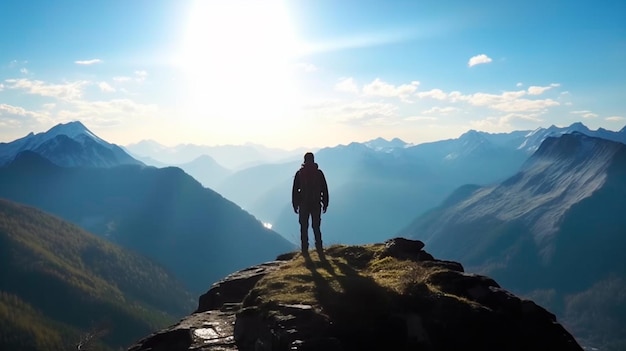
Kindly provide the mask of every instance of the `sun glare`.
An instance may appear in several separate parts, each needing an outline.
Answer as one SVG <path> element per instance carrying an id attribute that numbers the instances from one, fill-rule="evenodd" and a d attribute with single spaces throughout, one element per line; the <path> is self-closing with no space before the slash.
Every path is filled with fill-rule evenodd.
<path id="1" fill-rule="evenodd" d="M 292 101 L 294 92 L 292 78 L 294 62 L 299 50 L 299 44 L 287 10 L 282 1 L 278 0 L 255 1 L 247 0 L 196 0 L 190 12 L 180 58 L 180 64 L 186 73 L 189 92 L 188 112 L 211 119 L 214 124 L 216 118 L 223 123 L 253 123 L 263 118 L 278 118 L 286 106 L 285 102 Z"/>

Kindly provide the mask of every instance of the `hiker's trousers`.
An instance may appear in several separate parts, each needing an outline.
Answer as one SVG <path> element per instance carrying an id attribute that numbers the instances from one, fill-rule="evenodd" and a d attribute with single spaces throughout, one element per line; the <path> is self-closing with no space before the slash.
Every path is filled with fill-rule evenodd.
<path id="1" fill-rule="evenodd" d="M 314 233 L 316 248 L 317 246 L 322 247 L 321 228 L 320 230 L 321 222 L 321 204 L 313 205 L 301 205 L 299 208 L 299 219 L 302 245 L 308 247 L 308 236 L 309 216 L 311 219 L 311 226 Z"/>

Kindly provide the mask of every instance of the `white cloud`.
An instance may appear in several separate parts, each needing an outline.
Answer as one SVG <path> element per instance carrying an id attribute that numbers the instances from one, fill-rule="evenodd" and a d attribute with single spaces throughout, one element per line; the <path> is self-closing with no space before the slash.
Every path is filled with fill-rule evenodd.
<path id="1" fill-rule="evenodd" d="M 6 104 L 0 104 L 0 115 L 10 114 L 12 115 L 25 116 L 31 113 L 23 108 L 22 107 L 14 106 Z"/>
<path id="2" fill-rule="evenodd" d="M 516 85 L 516 87 L 522 87 L 523 85 L 523 83 L 522 82 L 518 82 Z"/>
<path id="3" fill-rule="evenodd" d="M 4 84 L 0 83 L 0 91 L 3 91 L 4 89 Z"/>
<path id="4" fill-rule="evenodd" d="M 120 82 L 120 83 L 133 81 L 138 82 L 143 82 L 148 76 L 148 75 L 147 71 L 143 70 L 138 70 L 134 72 L 132 77 L 128 76 L 116 76 L 112 79 L 116 82 Z"/>
<path id="5" fill-rule="evenodd" d="M 553 88 L 558 87 L 561 85 L 557 83 L 553 83 L 548 86 L 530 86 L 527 90 L 529 95 L 540 95 L 544 93 L 544 92 Z"/>
<path id="6" fill-rule="evenodd" d="M 345 122 L 360 124 L 371 124 L 372 121 L 380 122 L 382 117 L 387 118 L 394 116 L 397 109 L 395 105 L 386 103 L 366 102 L 358 101 L 343 105 L 338 108 L 340 119 Z"/>
<path id="7" fill-rule="evenodd" d="M 336 91 L 352 93 L 358 93 L 358 87 L 353 78 L 349 77 L 350 78 L 341 78 L 337 84 L 335 85 L 335 89 Z"/>
<path id="8" fill-rule="evenodd" d="M 560 103 L 551 99 L 546 99 L 534 100 L 522 98 L 528 93 L 524 90 L 518 91 L 506 91 L 501 94 L 477 93 L 469 95 L 457 95 L 456 100 L 466 101 L 472 105 L 477 106 L 484 106 L 489 108 L 506 112 L 522 112 L 537 111 L 551 107 L 560 105 Z"/>
<path id="9" fill-rule="evenodd" d="M 437 121 L 438 119 L 438 118 L 430 116 L 411 116 L 403 118 L 403 120 L 408 121 Z"/>
<path id="10" fill-rule="evenodd" d="M 551 87 L 530 86 L 527 91 L 529 95 L 540 95 L 544 92 L 550 89 Z"/>
<path id="11" fill-rule="evenodd" d="M 501 104 L 505 102 L 515 101 L 525 95 L 527 91 L 521 90 L 519 91 L 508 91 L 498 95 L 499 94 L 483 93 L 481 92 L 468 95 L 458 95 L 457 98 L 462 101 L 466 101 L 473 105 L 478 106 L 485 106 L 492 107 L 495 105 Z"/>
<path id="12" fill-rule="evenodd" d="M 134 73 L 137 81 L 143 81 L 147 78 L 148 74 L 147 71 L 143 70 L 137 70 L 139 71 L 135 71 Z"/>
<path id="13" fill-rule="evenodd" d="M 102 92 L 115 92 L 116 90 L 111 85 L 106 82 L 102 82 L 98 83 L 98 86 Z"/>
<path id="14" fill-rule="evenodd" d="M 468 67 L 472 67 L 476 65 L 482 64 L 486 64 L 492 62 L 491 58 L 484 54 L 480 54 L 470 58 L 468 62 Z"/>
<path id="15" fill-rule="evenodd" d="M 25 75 L 29 74 L 29 73 L 28 69 L 24 68 L 22 68 L 20 69 L 20 73 L 21 73 Z"/>
<path id="16" fill-rule="evenodd" d="M 396 113 L 398 108 L 395 104 L 377 102 L 357 101 L 348 102 L 340 100 L 324 100 L 313 104 L 305 106 L 306 110 L 314 115 L 320 116 L 324 116 L 331 122 L 336 122 L 353 125 L 372 125 L 391 124 L 396 123 Z"/>
<path id="17" fill-rule="evenodd" d="M 75 64 L 82 65 L 91 65 L 98 64 L 104 62 L 100 59 L 91 59 L 89 60 L 80 60 L 74 61 Z"/>
<path id="18" fill-rule="evenodd" d="M 599 116 L 599 115 L 587 110 L 581 110 L 577 111 L 572 111 L 569 113 L 579 115 L 584 118 L 595 118 Z"/>
<path id="19" fill-rule="evenodd" d="M 411 102 L 408 97 L 416 91 L 420 83 L 417 81 L 413 81 L 410 83 L 397 86 L 387 83 L 378 78 L 375 79 L 375 80 L 368 84 L 363 87 L 363 93 L 367 96 L 392 97 L 396 97 L 400 99 L 405 102 Z"/>
<path id="20" fill-rule="evenodd" d="M 43 96 L 53 97 L 65 100 L 71 100 L 80 98 L 82 95 L 82 88 L 89 83 L 85 81 L 79 81 L 62 84 L 48 84 L 42 81 L 22 78 L 23 79 L 8 79 L 4 81 L 8 83 L 7 88 L 14 89 L 24 90 L 31 94 Z"/>
<path id="21" fill-rule="evenodd" d="M 44 114 L 39 112 L 26 110 L 22 107 L 5 104 L 0 104 L 0 126 L 5 127 L 10 127 L 14 128 L 26 124 L 35 123 L 43 121 L 48 117 Z"/>
<path id="22" fill-rule="evenodd" d="M 426 98 L 426 97 L 439 100 L 444 100 L 449 96 L 440 89 L 432 89 L 429 91 L 421 92 L 416 95 L 421 98 Z"/>
<path id="23" fill-rule="evenodd" d="M 132 80 L 132 78 L 131 77 L 123 76 L 115 76 L 117 77 L 113 77 L 113 80 L 117 82 L 127 82 Z"/>
<path id="24" fill-rule="evenodd" d="M 507 101 L 490 106 L 491 108 L 507 112 L 526 111 L 536 111 L 543 110 L 549 107 L 558 106 L 561 104 L 555 100 L 549 99 L 538 100 L 520 99 L 516 99 L 518 100 Z"/>
<path id="25" fill-rule="evenodd" d="M 449 106 L 447 107 L 433 107 L 423 112 L 423 113 L 427 114 L 431 113 L 446 114 L 457 111 L 460 109 L 453 107 Z"/>
<path id="26" fill-rule="evenodd" d="M 146 118 L 156 115 L 159 110 L 157 105 L 151 105 L 141 104 L 129 99 L 115 99 L 106 101 L 83 101 L 85 100 L 74 101 L 69 105 L 54 114 L 59 118 L 65 120 L 80 120 L 100 125 L 107 124 L 115 124 L 122 118 L 129 118 L 133 117 Z"/>
<path id="27" fill-rule="evenodd" d="M 448 94 L 448 99 L 452 102 L 457 102 L 462 101 L 466 98 L 465 97 L 461 92 L 457 91 L 453 91 Z"/>
<path id="28" fill-rule="evenodd" d="M 510 113 L 505 115 L 496 117 L 490 117 L 480 120 L 474 120 L 470 121 L 470 125 L 475 129 L 491 132 L 509 132 L 513 129 L 517 129 L 514 125 L 520 122 L 533 124 L 543 122 L 543 121 L 540 117 L 541 113 Z"/>
<path id="29" fill-rule="evenodd" d="M 610 116 L 605 118 L 606 121 L 617 122 L 626 121 L 626 117 L 618 116 Z"/>

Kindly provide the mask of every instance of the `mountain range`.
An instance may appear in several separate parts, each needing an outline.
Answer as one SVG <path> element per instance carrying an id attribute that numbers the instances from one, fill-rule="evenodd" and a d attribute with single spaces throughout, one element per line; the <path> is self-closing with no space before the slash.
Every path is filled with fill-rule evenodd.
<path id="1" fill-rule="evenodd" d="M 82 341 L 85 347 L 112 350 L 128 344 L 139 336 L 171 323 L 192 310 L 193 300 L 191 295 L 174 276 L 152 261 L 108 242 L 65 221 L 36 209 L 5 200 L 0 201 L 0 350 L 50 350 L 75 349 L 77 344 Z M 96 338 L 89 341 L 89 336 Z"/>
<path id="2" fill-rule="evenodd" d="M 626 220 L 623 213 L 626 208 L 626 145 L 574 132 L 556 137 L 548 137 L 515 175 L 499 183 L 487 186 L 467 185 L 458 189 L 438 207 L 419 217 L 397 235 L 405 235 L 423 240 L 435 255 L 447 259 L 460 261 L 473 269 L 497 278 L 505 287 L 528 296 L 533 296 L 558 314 L 576 335 L 595 345 L 607 346 L 607 340 L 626 346 L 626 339 L 619 336 L 626 326 L 626 301 L 623 297 L 626 290 L 626 263 L 622 252 L 626 245 Z"/>
<path id="3" fill-rule="evenodd" d="M 292 248 L 290 244 L 276 233 L 266 228 L 251 215 L 213 191 L 203 187 L 195 180 L 178 168 L 158 168 L 132 165 L 109 168 L 70 168 L 57 166 L 34 152 L 22 152 L 12 163 L 0 169 L 0 196 L 39 208 L 61 217 L 114 242 L 148 256 L 170 269 L 193 291 L 202 291 L 206 284 L 233 269 L 260 262 Z"/>
<path id="4" fill-rule="evenodd" d="M 8 164 L 22 151 L 31 151 L 41 155 L 59 166 L 74 167 L 112 167 L 127 164 L 143 164 L 129 155 L 121 147 L 107 142 L 98 137 L 86 128 L 81 122 L 76 121 L 58 125 L 45 132 L 36 134 L 31 133 L 24 137 L 8 143 L 0 143 L 0 166 Z"/>
<path id="5" fill-rule="evenodd" d="M 470 130 L 456 139 L 413 145 L 396 138 L 389 141 L 379 138 L 371 141 L 326 148 L 316 151 L 316 158 L 330 186 L 330 206 L 321 223 L 325 244 L 341 243 L 354 244 L 380 242 L 396 235 L 411 236 L 424 240 L 438 257 L 457 260 L 471 268 L 494 276 L 506 287 L 549 306 L 578 337 L 609 350 L 626 344 L 619 335 L 624 323 L 624 261 L 616 255 L 625 244 L 618 234 L 626 232 L 620 213 L 626 208 L 624 150 L 626 127 L 617 133 L 602 129 L 591 131 L 579 122 L 564 128 L 554 127 L 494 134 Z M 278 153 L 274 162 L 238 169 L 223 166 L 210 155 L 199 154 L 175 167 L 149 167 L 136 160 L 121 163 L 122 156 L 101 160 L 120 148 L 101 140 L 77 121 L 7 143 L 0 144 L 0 197 L 34 206 L 76 224 L 100 236 L 162 264 L 194 292 L 204 291 L 206 286 L 226 273 L 264 261 L 296 247 L 285 238 L 297 243 L 298 223 L 290 204 L 291 182 L 303 156 Z M 184 149 L 199 151 L 209 149 L 187 145 Z"/>
<path id="6" fill-rule="evenodd" d="M 397 139 L 389 141 L 380 138 L 364 143 L 354 143 L 321 149 L 316 154 L 316 160 L 326 176 L 329 185 L 330 203 L 328 212 L 324 215 L 322 229 L 327 242 L 357 244 L 382 241 L 400 230 L 417 216 L 436 206 L 457 188 L 465 184 L 475 184 L 486 185 L 498 182 L 514 174 L 547 137 L 580 131 L 588 135 L 600 135 L 605 138 L 626 143 L 626 128 L 617 133 L 601 129 L 593 132 L 579 122 L 563 128 L 553 126 L 536 130 L 494 134 L 471 130 L 457 138 L 424 144 L 412 145 Z M 290 162 L 260 165 L 235 172 L 213 187 L 216 191 L 235 202 L 260 219 L 273 225 L 273 229 L 292 241 L 298 241 L 298 225 L 290 205 L 290 192 L 293 176 L 302 161 L 298 159 Z"/>
<path id="7" fill-rule="evenodd" d="M 126 145 L 125 149 L 129 151 L 135 158 L 142 160 L 147 164 L 155 166 L 172 166 L 176 165 L 187 164 L 197 159 L 202 156 L 209 156 L 222 167 L 234 171 L 261 164 L 278 162 L 294 158 L 295 156 L 299 156 L 308 150 L 303 149 L 287 150 L 275 148 L 270 148 L 260 145 L 250 143 L 242 145 L 223 145 L 213 146 L 190 144 L 180 144 L 172 147 L 168 147 L 152 140 L 143 140 L 137 143 Z"/>

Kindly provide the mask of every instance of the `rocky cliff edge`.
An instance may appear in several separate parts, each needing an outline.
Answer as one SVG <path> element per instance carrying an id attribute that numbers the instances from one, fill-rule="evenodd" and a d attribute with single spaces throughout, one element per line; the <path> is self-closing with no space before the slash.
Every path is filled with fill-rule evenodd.
<path id="1" fill-rule="evenodd" d="M 500 287 L 494 280 L 484 276 L 466 273 L 460 263 L 435 259 L 424 250 L 423 242 L 397 238 L 381 244 L 357 246 L 331 246 L 320 254 L 312 251 L 308 254 L 292 253 L 280 256 L 276 260 L 236 272 L 211 286 L 208 292 L 200 297 L 198 309 L 175 325 L 146 337 L 131 347 L 128 351 L 239 350 L 264 351 L 303 350 L 426 350 L 430 351 L 474 349 L 487 350 L 582 350 L 573 337 L 556 320 L 555 316 L 530 300 L 521 299 Z"/>

